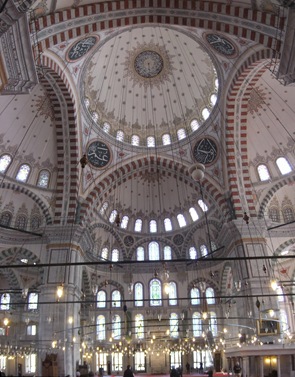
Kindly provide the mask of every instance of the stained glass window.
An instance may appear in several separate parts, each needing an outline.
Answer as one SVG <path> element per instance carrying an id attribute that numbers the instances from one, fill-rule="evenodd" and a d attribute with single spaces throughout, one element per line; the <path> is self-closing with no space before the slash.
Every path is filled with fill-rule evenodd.
<path id="1" fill-rule="evenodd" d="M 140 143 L 140 139 L 138 135 L 132 135 L 131 140 L 131 144 L 135 146 L 138 146 Z"/>
<path id="2" fill-rule="evenodd" d="M 170 246 L 165 246 L 164 249 L 164 260 L 171 260 L 172 258 L 172 251 Z"/>
<path id="3" fill-rule="evenodd" d="M 143 284 L 139 282 L 136 282 L 134 286 L 134 294 L 135 306 L 140 307 L 138 306 L 143 306 Z"/>
<path id="4" fill-rule="evenodd" d="M 38 229 L 39 228 L 41 224 L 41 220 L 39 216 L 34 216 L 31 220 L 31 229 L 34 230 Z"/>
<path id="5" fill-rule="evenodd" d="M 290 165 L 286 158 L 282 157 L 281 157 L 276 160 L 276 163 L 280 171 L 280 173 L 284 175 L 290 173 L 292 170 Z"/>
<path id="6" fill-rule="evenodd" d="M 120 307 L 121 305 L 121 294 L 119 290 L 114 290 L 112 293 L 111 300 L 112 298 L 112 307 Z"/>
<path id="7" fill-rule="evenodd" d="M 165 218 L 164 221 L 164 225 L 165 231 L 171 231 L 172 229 L 172 223 L 170 219 L 171 218 Z"/>
<path id="8" fill-rule="evenodd" d="M 194 312 L 192 316 L 192 320 L 193 334 L 194 337 L 198 337 L 202 336 L 202 325 L 201 314 L 197 312 Z"/>
<path id="9" fill-rule="evenodd" d="M 50 174 L 48 170 L 41 170 L 39 174 L 38 181 L 37 180 L 37 185 L 38 187 L 47 188 L 49 184 Z"/>
<path id="10" fill-rule="evenodd" d="M 112 255 L 111 259 L 114 263 L 115 262 L 119 261 L 119 250 L 117 249 L 113 249 L 112 251 Z"/>
<path id="11" fill-rule="evenodd" d="M 16 176 L 16 180 L 23 182 L 27 182 L 29 174 L 31 169 L 29 165 L 28 164 L 25 164 L 21 165 Z"/>
<path id="12" fill-rule="evenodd" d="M 142 314 L 136 314 L 135 317 L 135 337 L 138 339 L 143 339 L 144 337 L 144 318 Z"/>
<path id="13" fill-rule="evenodd" d="M 192 206 L 189 210 L 189 212 L 193 221 L 197 221 L 199 218 L 199 216 L 195 208 L 193 207 Z"/>
<path id="14" fill-rule="evenodd" d="M 177 217 L 178 222 L 180 227 L 185 227 L 186 225 L 186 221 L 183 215 L 182 214 L 178 214 Z"/>
<path id="15" fill-rule="evenodd" d="M 270 179 L 270 176 L 267 166 L 263 164 L 262 164 L 257 167 L 257 171 L 259 176 L 260 181 L 266 181 Z"/>
<path id="16" fill-rule="evenodd" d="M 192 246 L 192 247 L 189 248 L 189 255 L 190 259 L 197 259 L 197 252 L 196 248 Z"/>
<path id="17" fill-rule="evenodd" d="M 7 170 L 12 160 L 11 156 L 7 154 L 3 155 L 2 155 L 0 159 L 0 173 L 3 173 L 4 174 Z"/>
<path id="18" fill-rule="evenodd" d="M 3 295 L 2 293 L 0 304 L 0 309 L 3 310 L 9 310 L 10 306 L 10 294 L 8 293 L 4 293 Z"/>
<path id="19" fill-rule="evenodd" d="M 175 282 L 170 282 L 169 285 L 169 305 L 177 305 L 177 287 Z"/>
<path id="20" fill-rule="evenodd" d="M 200 303 L 200 292 L 198 288 L 194 287 L 193 287 L 190 292 L 191 300 L 191 304 L 194 305 L 199 305 Z"/>
<path id="21" fill-rule="evenodd" d="M 97 297 L 97 308 L 105 308 L 106 306 L 106 292 L 102 290 L 100 290 L 99 292 L 98 290 Z"/>
<path id="22" fill-rule="evenodd" d="M 162 286 L 160 280 L 156 279 L 152 279 L 150 282 L 150 305 L 153 306 L 161 306 L 162 304 Z"/>
<path id="23" fill-rule="evenodd" d="M 122 229 L 127 229 L 128 224 L 129 220 L 129 218 L 126 214 L 125 217 L 124 215 L 121 221 L 121 224 L 120 225 Z"/>
<path id="24" fill-rule="evenodd" d="M 112 327 L 112 337 L 115 339 L 120 339 L 121 337 L 121 319 L 119 315 L 115 315 L 113 316 Z"/>
<path id="25" fill-rule="evenodd" d="M 150 232 L 152 233 L 156 233 L 157 231 L 157 224 L 156 220 L 150 220 L 149 229 L 150 227 Z"/>
<path id="26" fill-rule="evenodd" d="M 31 292 L 28 297 L 28 309 L 31 310 L 37 310 L 38 306 L 38 300 L 39 296 L 38 293 L 34 292 Z"/>
<path id="27" fill-rule="evenodd" d="M 171 312 L 169 321 L 170 327 L 170 336 L 173 338 L 177 338 L 179 335 L 179 326 L 178 315 L 176 313 L 172 313 Z"/>
<path id="28" fill-rule="evenodd" d="M 170 145 L 171 143 L 171 138 L 169 134 L 163 134 L 162 137 L 162 141 L 163 145 Z"/>
<path id="29" fill-rule="evenodd" d="M 139 261 L 143 261 L 144 259 L 144 248 L 140 246 L 140 247 L 137 248 L 136 253 L 136 259 Z"/>
<path id="30" fill-rule="evenodd" d="M 215 298 L 214 289 L 210 287 L 209 286 L 206 290 L 205 295 L 206 295 L 207 303 L 208 304 L 215 304 Z"/>
<path id="31" fill-rule="evenodd" d="M 159 244 L 157 242 L 153 241 L 149 243 L 148 248 L 149 260 L 158 260 L 160 259 L 159 250 Z"/>
<path id="32" fill-rule="evenodd" d="M 134 227 L 135 232 L 141 232 L 142 228 L 142 220 L 140 219 L 136 219 L 135 224 L 135 229 Z"/>
<path id="33" fill-rule="evenodd" d="M 97 333 L 97 340 L 105 340 L 106 336 L 105 321 L 105 316 L 101 315 L 100 314 L 97 318 L 97 323 L 96 321 L 97 329 L 96 327 Z"/>

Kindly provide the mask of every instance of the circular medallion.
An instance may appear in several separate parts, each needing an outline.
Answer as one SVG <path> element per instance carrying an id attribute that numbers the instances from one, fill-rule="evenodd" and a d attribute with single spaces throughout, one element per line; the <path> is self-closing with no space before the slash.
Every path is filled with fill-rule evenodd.
<path id="1" fill-rule="evenodd" d="M 213 48 L 219 53 L 228 57 L 234 57 L 236 54 L 236 49 L 233 43 L 223 36 L 218 34 L 213 34 L 209 33 L 211 34 L 206 34 L 205 38 L 212 48 Z"/>
<path id="2" fill-rule="evenodd" d="M 173 240 L 174 244 L 178 246 L 182 245 L 184 241 L 184 237 L 180 234 L 176 234 L 173 238 Z"/>
<path id="3" fill-rule="evenodd" d="M 215 160 L 217 156 L 217 152 L 218 152 L 217 146 L 214 140 L 210 138 L 203 138 L 196 142 L 196 143 L 193 149 L 193 155 L 197 162 L 207 165 L 213 163 Z"/>
<path id="4" fill-rule="evenodd" d="M 134 240 L 132 236 L 129 235 L 124 238 L 124 242 L 125 246 L 129 247 L 133 245 L 134 244 Z"/>
<path id="5" fill-rule="evenodd" d="M 134 61 L 134 67 L 136 72 L 141 76 L 145 78 L 151 78 L 156 76 L 162 71 L 163 67 L 163 60 L 161 56 L 156 52 L 151 50 L 147 50 L 142 52 L 137 55 Z"/>
<path id="6" fill-rule="evenodd" d="M 87 154 L 87 158 L 90 164 L 91 163 L 94 167 L 99 168 L 103 168 L 109 164 L 111 157 L 111 153 L 110 149 L 104 142 L 100 141 L 93 141 L 88 147 Z"/>
<path id="7" fill-rule="evenodd" d="M 97 36 L 91 36 L 80 40 L 71 46 L 67 54 L 67 60 L 71 62 L 77 61 L 78 60 L 91 50 L 96 43 L 99 39 L 99 37 Z"/>

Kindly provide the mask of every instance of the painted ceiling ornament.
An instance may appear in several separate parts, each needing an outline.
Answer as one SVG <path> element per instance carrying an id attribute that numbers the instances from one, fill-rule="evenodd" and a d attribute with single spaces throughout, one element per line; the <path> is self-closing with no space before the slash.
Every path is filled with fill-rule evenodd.
<path id="1" fill-rule="evenodd" d="M 166 81 L 171 81 L 172 73 L 175 69 L 172 64 L 172 60 L 174 56 L 170 55 L 166 50 L 164 46 L 161 46 L 152 42 L 142 44 L 138 43 L 137 46 L 128 52 L 124 64 L 125 68 L 124 69 L 125 73 L 124 77 L 127 77 L 133 80 L 133 86 L 138 85 L 145 88 L 156 86 L 159 90 L 161 84 Z"/>

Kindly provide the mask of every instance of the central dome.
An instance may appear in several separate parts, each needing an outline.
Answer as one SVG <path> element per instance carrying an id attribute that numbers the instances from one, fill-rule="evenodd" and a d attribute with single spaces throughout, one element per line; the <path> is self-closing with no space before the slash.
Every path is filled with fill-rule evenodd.
<path id="1" fill-rule="evenodd" d="M 162 70 L 163 68 L 163 59 L 157 52 L 149 50 L 148 51 L 144 51 L 138 54 L 135 59 L 134 66 L 136 72 L 141 76 L 145 78 L 149 78 L 157 76 Z"/>
<path id="2" fill-rule="evenodd" d="M 215 103 L 217 96 L 217 75 L 212 61 L 200 42 L 185 33 L 173 28 L 154 26 L 145 26 L 136 28 L 131 28 L 107 37 L 93 55 L 84 69 L 84 97 L 88 110 L 95 121 L 109 134 L 122 141 L 141 146 L 151 146 L 168 144 L 176 140 L 183 139 L 200 126 L 209 115 Z"/>

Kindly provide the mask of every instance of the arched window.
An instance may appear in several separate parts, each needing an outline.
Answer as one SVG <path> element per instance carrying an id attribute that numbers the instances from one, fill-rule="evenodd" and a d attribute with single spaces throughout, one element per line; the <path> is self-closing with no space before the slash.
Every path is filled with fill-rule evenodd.
<path id="1" fill-rule="evenodd" d="M 99 117 L 97 112 L 95 111 L 93 111 L 92 114 L 92 118 L 95 123 L 97 121 Z"/>
<path id="2" fill-rule="evenodd" d="M 186 225 L 186 221 L 183 215 L 184 214 L 178 214 L 177 217 L 178 223 L 180 228 L 181 227 L 185 227 Z"/>
<path id="3" fill-rule="evenodd" d="M 108 260 L 108 254 L 109 252 L 107 247 L 104 247 L 101 252 L 101 259 L 104 260 Z"/>
<path id="4" fill-rule="evenodd" d="M 9 310 L 10 308 L 10 295 L 9 293 L 5 293 L 1 295 L 0 308 L 2 310 Z"/>
<path id="5" fill-rule="evenodd" d="M 138 339 L 143 339 L 144 337 L 144 318 L 142 314 L 136 314 L 135 317 L 135 337 Z"/>
<path id="6" fill-rule="evenodd" d="M 153 306 L 161 306 L 162 304 L 162 285 L 160 280 L 158 279 L 152 279 L 150 282 L 149 286 L 150 290 L 150 305 Z"/>
<path id="7" fill-rule="evenodd" d="M 149 227 L 151 233 L 156 233 L 157 231 L 157 224 L 156 220 L 150 220 Z"/>
<path id="8" fill-rule="evenodd" d="M 172 231 L 172 223 L 170 219 L 171 218 L 165 218 L 164 221 L 164 225 L 165 231 Z"/>
<path id="9" fill-rule="evenodd" d="M 216 104 L 217 100 L 217 96 L 214 92 L 210 97 L 210 101 L 212 107 L 213 106 Z"/>
<path id="10" fill-rule="evenodd" d="M 109 202 L 104 202 L 100 209 L 100 211 L 99 211 L 101 215 L 105 214 L 105 213 L 107 209 L 109 204 L 107 203 Z"/>
<path id="11" fill-rule="evenodd" d="M 104 122 L 103 127 L 102 127 L 104 132 L 107 133 L 111 132 L 110 131 L 110 124 L 108 122 Z"/>
<path id="12" fill-rule="evenodd" d="M 277 296 L 278 302 L 284 302 L 284 294 L 283 290 L 281 286 L 278 286 L 276 290 L 276 294 L 279 296 Z"/>
<path id="13" fill-rule="evenodd" d="M 121 319 L 119 315 L 115 315 L 113 316 L 112 327 L 112 337 L 115 339 L 120 339 L 121 337 Z"/>
<path id="14" fill-rule="evenodd" d="M 136 307 L 144 306 L 143 305 L 143 284 L 139 282 L 138 282 L 134 284 L 134 303 Z"/>
<path id="15" fill-rule="evenodd" d="M 39 296 L 38 293 L 34 292 L 30 292 L 32 293 L 29 293 L 28 298 L 28 309 L 31 310 L 37 310 L 38 306 L 38 300 Z"/>
<path id="16" fill-rule="evenodd" d="M 155 147 L 155 137 L 153 136 L 148 136 L 147 139 L 147 147 Z"/>
<path id="17" fill-rule="evenodd" d="M 163 134 L 162 137 L 162 141 L 163 145 L 170 145 L 171 143 L 171 138 L 169 134 Z"/>
<path id="18" fill-rule="evenodd" d="M 199 199 L 198 202 L 198 204 L 202 210 L 204 212 L 208 211 L 208 208 L 204 201 L 201 199 Z"/>
<path id="19" fill-rule="evenodd" d="M 99 292 L 98 290 L 97 297 L 97 308 L 105 308 L 106 306 L 106 292 L 104 290 L 100 290 Z"/>
<path id="20" fill-rule="evenodd" d="M 134 231 L 137 232 L 141 232 L 142 228 L 142 220 L 140 219 L 136 219 L 135 224 Z"/>
<path id="21" fill-rule="evenodd" d="M 143 261 L 145 258 L 144 248 L 140 246 L 140 248 L 139 246 L 136 250 L 136 259 L 139 261 Z"/>
<path id="22" fill-rule="evenodd" d="M 172 251 L 170 246 L 164 246 L 164 260 L 171 260 L 172 258 Z"/>
<path id="23" fill-rule="evenodd" d="M 111 295 L 112 307 L 117 307 L 115 308 L 121 307 L 121 294 L 119 290 L 114 290 Z"/>
<path id="24" fill-rule="evenodd" d="M 0 173 L 5 174 L 12 160 L 11 156 L 7 154 L 5 154 L 1 156 L 0 161 Z"/>
<path id="25" fill-rule="evenodd" d="M 90 102 L 89 98 L 85 97 L 84 102 L 86 108 L 89 108 L 90 104 Z"/>
<path id="26" fill-rule="evenodd" d="M 196 337 L 201 337 L 202 335 L 202 323 L 201 314 L 198 312 L 194 312 L 192 316 L 192 320 L 193 336 Z"/>
<path id="27" fill-rule="evenodd" d="M 32 216 L 31 223 L 31 230 L 36 230 L 40 227 L 41 223 L 41 220 L 39 216 L 34 216 L 33 218 Z"/>
<path id="28" fill-rule="evenodd" d="M 119 141 L 123 142 L 124 140 L 124 132 L 122 130 L 118 130 L 116 135 L 116 139 Z"/>
<path id="29" fill-rule="evenodd" d="M 27 222 L 28 220 L 26 216 L 24 215 L 20 215 L 18 216 L 17 217 L 15 223 L 15 227 L 18 229 L 25 230 L 27 227 Z"/>
<path id="30" fill-rule="evenodd" d="M 205 292 L 205 294 L 207 302 L 208 305 L 213 304 L 215 304 L 215 298 L 214 289 L 210 287 L 208 287 Z"/>
<path id="31" fill-rule="evenodd" d="M 118 211 L 114 209 L 111 213 L 109 219 L 110 223 L 114 223 L 116 219 L 118 212 Z"/>
<path id="32" fill-rule="evenodd" d="M 158 260 L 160 259 L 159 250 L 159 244 L 157 242 L 153 241 L 151 242 L 150 242 L 148 246 L 148 250 L 149 260 Z"/>
<path id="33" fill-rule="evenodd" d="M 259 177 L 260 181 L 265 181 L 270 180 L 270 176 L 269 171 L 267 166 L 263 164 L 259 164 L 261 165 L 258 165 L 257 170 Z"/>
<path id="34" fill-rule="evenodd" d="M 48 170 L 41 170 L 38 177 L 37 184 L 38 187 L 47 188 L 49 186 L 50 174 Z"/>
<path id="35" fill-rule="evenodd" d="M 178 315 L 176 313 L 172 313 L 171 312 L 169 321 L 170 327 L 170 337 L 174 338 L 178 338 L 179 334 L 179 326 Z"/>
<path id="36" fill-rule="evenodd" d="M 22 164 L 20 167 L 16 176 L 16 180 L 23 182 L 27 182 L 31 169 L 29 165 L 27 164 Z"/>
<path id="37" fill-rule="evenodd" d="M 211 331 L 213 336 L 216 337 L 218 334 L 217 324 L 217 320 L 216 313 L 212 312 L 210 312 L 209 317 L 209 327 Z"/>
<path id="38" fill-rule="evenodd" d="M 268 213 L 269 211 L 269 218 L 272 220 L 270 221 L 276 222 L 280 222 L 280 216 L 279 209 L 276 207 L 270 207 Z"/>
<path id="39" fill-rule="evenodd" d="M 206 257 L 208 255 L 208 251 L 207 246 L 203 244 L 203 245 L 200 246 L 200 250 L 201 254 L 202 257 Z"/>
<path id="40" fill-rule="evenodd" d="M 169 285 L 169 291 L 168 295 L 169 299 L 169 305 L 173 306 L 177 305 L 177 287 L 175 282 L 170 282 Z"/>
<path id="41" fill-rule="evenodd" d="M 189 248 L 189 258 L 192 259 L 197 259 L 197 252 L 196 248 L 192 246 L 192 247 Z"/>
<path id="42" fill-rule="evenodd" d="M 105 340 L 106 338 L 105 320 L 105 316 L 103 315 L 99 315 L 98 317 L 97 315 L 96 328 L 97 340 Z"/>
<path id="43" fill-rule="evenodd" d="M 185 138 L 186 137 L 186 133 L 185 129 L 181 128 L 182 129 L 178 129 L 177 132 L 177 136 L 178 140 L 181 140 Z"/>
<path id="44" fill-rule="evenodd" d="M 294 221 L 294 212 L 292 207 L 284 207 L 283 210 L 283 214 L 284 222 L 289 222 Z"/>
<path id="45" fill-rule="evenodd" d="M 114 263 L 115 262 L 119 261 L 119 250 L 117 249 L 113 249 L 112 252 L 111 259 Z"/>
<path id="46" fill-rule="evenodd" d="M 288 321 L 288 317 L 286 311 L 284 309 L 280 309 L 279 316 L 281 331 L 283 332 L 288 330 L 289 326 Z"/>
<path id="47" fill-rule="evenodd" d="M 193 207 L 192 206 L 189 210 L 189 212 L 193 221 L 197 221 L 199 218 L 199 216 L 195 208 Z"/>
<path id="48" fill-rule="evenodd" d="M 197 131 L 195 130 L 199 129 L 200 125 L 198 121 L 196 120 L 198 119 L 193 119 L 190 124 L 192 131 Z"/>
<path id="49" fill-rule="evenodd" d="M 202 111 L 202 116 L 204 120 L 208 119 L 208 118 L 210 114 L 210 112 L 208 108 L 204 108 Z"/>
<path id="50" fill-rule="evenodd" d="M 131 140 L 131 144 L 134 146 L 139 146 L 140 142 L 140 139 L 138 135 L 132 135 Z"/>
<path id="51" fill-rule="evenodd" d="M 194 287 L 193 287 L 190 292 L 191 301 L 191 305 L 199 305 L 200 303 L 200 292 L 198 288 Z"/>
<path id="52" fill-rule="evenodd" d="M 12 214 L 11 213 L 6 211 L 1 214 L 0 220 L 0 224 L 6 226 L 10 226 L 12 218 Z"/>
<path id="53" fill-rule="evenodd" d="M 279 157 L 276 161 L 276 163 L 279 169 L 281 174 L 284 175 L 290 173 L 292 170 L 290 165 L 286 158 L 282 157 Z"/>

